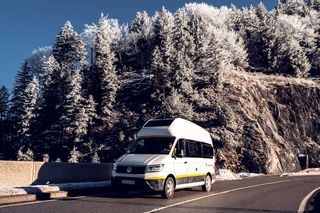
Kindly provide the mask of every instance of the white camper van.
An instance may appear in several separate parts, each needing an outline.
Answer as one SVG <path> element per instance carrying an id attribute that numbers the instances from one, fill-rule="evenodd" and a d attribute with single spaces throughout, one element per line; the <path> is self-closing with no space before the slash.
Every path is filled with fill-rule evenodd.
<path id="1" fill-rule="evenodd" d="M 201 127 L 189 121 L 179 118 L 174 119 L 149 120 L 138 133 L 137 138 L 129 147 L 126 153 L 115 162 L 112 173 L 112 184 L 115 189 L 125 190 L 133 186 L 139 188 L 146 187 L 154 191 L 160 191 L 163 198 L 172 198 L 174 193 L 175 189 L 189 188 L 197 186 L 201 186 L 203 191 L 209 192 L 215 179 L 215 155 L 211 137 L 209 133 Z"/>

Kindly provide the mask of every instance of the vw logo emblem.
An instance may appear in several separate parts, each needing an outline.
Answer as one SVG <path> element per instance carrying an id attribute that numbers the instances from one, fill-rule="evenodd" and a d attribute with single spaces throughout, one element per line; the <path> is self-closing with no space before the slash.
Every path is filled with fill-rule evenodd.
<path id="1" fill-rule="evenodd" d="M 132 171 L 132 167 L 128 167 L 126 171 L 128 172 L 126 173 L 131 173 Z"/>

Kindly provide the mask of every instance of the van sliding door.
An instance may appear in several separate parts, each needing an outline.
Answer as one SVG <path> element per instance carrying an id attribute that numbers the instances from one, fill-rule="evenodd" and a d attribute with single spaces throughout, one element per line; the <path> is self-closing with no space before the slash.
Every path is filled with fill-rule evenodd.
<path id="1" fill-rule="evenodd" d="M 202 143 L 189 140 L 186 140 L 186 158 L 188 162 L 188 173 L 189 177 L 188 179 L 188 183 L 196 182 L 200 182 L 204 180 L 203 169 L 203 160 L 202 155 L 201 144 Z"/>
<path id="2" fill-rule="evenodd" d="M 177 183 L 177 185 L 182 184 L 188 183 L 187 180 L 189 167 L 189 163 L 185 155 L 186 151 L 185 146 L 185 140 L 181 139 L 177 142 L 174 151 L 175 149 L 174 166 L 174 171 Z"/>

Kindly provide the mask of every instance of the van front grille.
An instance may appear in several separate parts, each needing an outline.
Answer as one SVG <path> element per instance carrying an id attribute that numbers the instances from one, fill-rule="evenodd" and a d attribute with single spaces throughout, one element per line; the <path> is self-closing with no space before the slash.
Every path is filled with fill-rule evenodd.
<path id="1" fill-rule="evenodd" d="M 116 171 L 118 173 L 136 174 L 144 174 L 145 172 L 146 166 L 124 166 L 118 165 Z"/>

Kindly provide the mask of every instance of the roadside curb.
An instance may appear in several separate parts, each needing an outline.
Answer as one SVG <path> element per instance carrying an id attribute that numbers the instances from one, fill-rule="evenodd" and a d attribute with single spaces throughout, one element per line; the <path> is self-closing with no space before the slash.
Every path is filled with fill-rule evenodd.
<path id="1" fill-rule="evenodd" d="M 43 200 L 58 199 L 62 199 L 67 197 L 68 196 L 68 192 L 66 191 L 56 191 L 54 192 L 43 193 L 29 194 L 20 195 L 6 196 L 1 196 L 0 199 L 0 206 L 10 204 L 20 203 L 37 201 L 38 200 Z"/>
<path id="2" fill-rule="evenodd" d="M 26 194 L 24 195 L 20 195 L 8 196 L 4 196 L 0 197 L 0 206 L 3 205 L 17 203 L 30 202 L 38 200 L 36 194 Z"/>
<path id="3" fill-rule="evenodd" d="M 102 192 L 108 190 L 110 187 L 110 181 L 106 181 L 102 182 L 88 182 L 87 184 L 83 183 L 70 183 L 51 185 L 54 187 L 46 186 L 49 188 L 45 188 L 45 186 L 39 186 L 39 189 L 33 186 L 27 187 L 23 187 L 26 188 L 23 194 L 17 194 L 0 196 L 0 207 L 5 205 L 18 203 L 31 202 L 40 200 L 63 199 L 69 197 L 84 195 L 94 194 L 98 192 Z"/>

